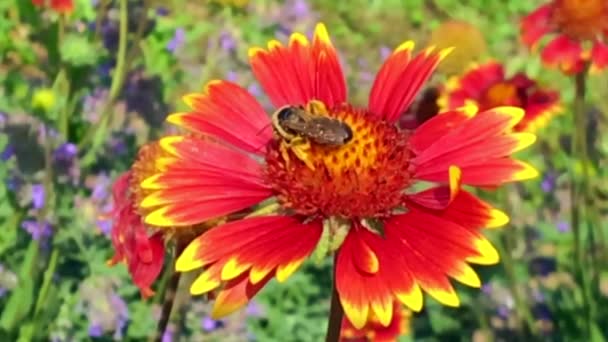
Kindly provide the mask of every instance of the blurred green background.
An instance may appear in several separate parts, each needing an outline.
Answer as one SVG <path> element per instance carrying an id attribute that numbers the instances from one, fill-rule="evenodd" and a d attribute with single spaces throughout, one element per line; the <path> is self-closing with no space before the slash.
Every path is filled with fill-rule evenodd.
<path id="1" fill-rule="evenodd" d="M 539 0 L 370 0 L 334 1 L 308 0 L 128 1 L 127 62 L 122 71 L 124 79 L 116 81 L 116 56 L 120 47 L 118 1 L 96 0 L 74 0 L 74 12 L 62 17 L 49 8 L 34 7 L 29 0 L 0 1 L 0 152 L 0 310 L 0 341 L 145 341 L 152 334 L 160 313 L 159 296 L 143 301 L 122 264 L 111 268 L 105 263 L 113 255 L 109 237 L 111 222 L 102 216 L 111 208 L 110 186 L 115 176 L 128 169 L 139 146 L 175 130 L 163 123 L 166 114 L 184 109 L 181 96 L 200 89 L 210 79 L 221 78 L 237 82 L 265 100 L 248 67 L 247 49 L 276 37 L 284 41 L 293 30 L 310 35 L 317 21 L 325 22 L 342 59 L 353 103 L 364 104 L 374 75 L 387 51 L 412 38 L 421 49 L 431 41 L 458 47 L 428 85 L 437 86 L 449 76 L 463 71 L 471 61 L 493 59 L 503 62 L 509 74 L 521 71 L 561 92 L 566 111 L 538 132 L 539 142 L 519 156 L 538 168 L 542 177 L 487 195 L 489 200 L 512 217 L 506 228 L 486 232 L 501 251 L 502 263 L 494 267 L 477 267 L 485 285 L 481 290 L 458 287 L 463 304 L 459 309 L 445 308 L 425 296 L 426 309 L 412 317 L 410 331 L 402 340 L 437 341 L 603 341 L 608 335 L 608 261 L 603 238 L 607 232 L 608 192 L 606 159 L 608 140 L 604 138 L 608 108 L 608 76 L 594 75 L 589 82 L 588 139 L 591 149 L 590 203 L 575 203 L 598 215 L 582 228 L 577 245 L 569 225 L 568 169 L 581 169 L 568 152 L 574 119 L 569 109 L 573 94 L 572 80 L 556 71 L 543 68 L 537 55 L 531 55 L 518 39 L 519 19 L 541 4 Z M 282 285 L 272 281 L 245 310 L 217 322 L 208 317 L 210 306 L 201 298 L 189 298 L 185 281 L 164 341 L 236 341 L 322 341 L 325 332 L 330 290 L 330 261 L 320 266 L 311 262 Z M 473 25 L 473 31 L 435 31 L 440 24 L 454 19 Z M 166 275 L 153 286 L 161 294 Z M 582 250 L 583 258 L 574 258 L 575 248 Z"/>

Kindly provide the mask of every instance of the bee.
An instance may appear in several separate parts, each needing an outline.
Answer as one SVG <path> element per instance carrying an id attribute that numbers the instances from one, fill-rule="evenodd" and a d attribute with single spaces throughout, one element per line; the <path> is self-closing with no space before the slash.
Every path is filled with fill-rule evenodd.
<path id="1" fill-rule="evenodd" d="M 314 143 L 326 146 L 341 146 L 349 142 L 353 137 L 352 129 L 345 123 L 339 120 L 312 113 L 312 110 L 308 110 L 302 106 L 285 106 L 276 111 L 272 117 L 273 125 L 278 134 L 288 141 L 291 141 L 298 137 L 305 138 Z M 308 106 L 312 109 L 315 105 Z"/>
<path id="2" fill-rule="evenodd" d="M 337 119 L 331 118 L 324 115 L 327 111 L 324 104 L 318 101 L 310 101 L 306 107 L 302 106 L 286 106 L 279 109 L 273 113 L 272 118 L 273 126 L 278 135 L 282 137 L 281 150 L 285 161 L 289 163 L 289 155 L 288 150 L 290 150 L 313 171 L 315 168 L 310 158 L 309 153 L 311 143 L 318 145 L 330 147 L 338 147 L 346 144 L 353 139 L 353 131 L 347 124 Z"/>

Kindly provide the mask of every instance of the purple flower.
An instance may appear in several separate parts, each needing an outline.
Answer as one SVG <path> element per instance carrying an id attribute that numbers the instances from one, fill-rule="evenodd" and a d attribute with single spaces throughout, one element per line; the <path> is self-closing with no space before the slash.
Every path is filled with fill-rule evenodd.
<path id="1" fill-rule="evenodd" d="M 100 230 L 105 236 L 110 237 L 112 226 L 112 220 L 97 220 L 97 226 Z"/>
<path id="2" fill-rule="evenodd" d="M 545 193 L 549 193 L 553 191 L 556 187 L 557 177 L 554 173 L 550 172 L 545 175 L 541 183 L 541 188 Z"/>
<path id="3" fill-rule="evenodd" d="M 91 323 L 88 329 L 88 333 L 90 337 L 100 337 L 104 334 L 103 327 L 98 323 Z"/>
<path id="4" fill-rule="evenodd" d="M 389 47 L 383 46 L 380 49 L 380 55 L 382 60 L 385 60 L 391 55 L 392 51 Z"/>
<path id="5" fill-rule="evenodd" d="M 220 39 L 219 37 L 220 42 L 220 46 L 223 50 L 227 52 L 231 52 L 235 50 L 236 46 L 236 43 L 231 33 L 227 31 L 225 31 L 220 34 Z"/>
<path id="6" fill-rule="evenodd" d="M 0 160 L 5 161 L 9 160 L 15 153 L 15 149 L 14 145 L 9 143 L 9 144 L 6 145 L 4 149 L 0 155 Z"/>
<path id="7" fill-rule="evenodd" d="M 61 145 L 55 150 L 54 155 L 55 160 L 66 160 L 70 161 L 74 159 L 78 152 L 77 146 L 75 144 L 71 143 L 65 143 Z"/>
<path id="8" fill-rule="evenodd" d="M 156 14 L 159 16 L 167 16 L 169 13 L 169 9 L 163 6 L 158 6 L 156 10 Z"/>
<path id="9" fill-rule="evenodd" d="M 168 325 L 162 337 L 162 342 L 171 342 L 173 341 L 174 329 L 173 325 Z"/>
<path id="10" fill-rule="evenodd" d="M 491 283 L 487 283 L 482 285 L 481 289 L 484 294 L 489 295 L 493 292 L 493 285 Z"/>
<path id="11" fill-rule="evenodd" d="M 105 173 L 101 173 L 96 177 L 94 186 L 92 188 L 91 198 L 97 201 L 104 201 L 108 197 L 110 188 L 112 183 L 112 181 L 109 176 Z"/>
<path id="12" fill-rule="evenodd" d="M 181 27 L 176 29 L 172 38 L 172 39 L 168 42 L 166 47 L 169 52 L 174 53 L 182 46 L 185 41 L 185 30 Z"/>
<path id="13" fill-rule="evenodd" d="M 226 80 L 232 82 L 236 82 L 238 79 L 238 73 L 232 70 L 228 72 L 225 77 Z"/>
<path id="14" fill-rule="evenodd" d="M 22 222 L 21 227 L 29 233 L 34 240 L 39 241 L 43 241 L 51 236 L 52 236 L 52 227 L 50 223 L 46 221 L 40 222 L 36 220 L 30 219 L 31 220 L 26 220 Z"/>
<path id="15" fill-rule="evenodd" d="M 33 184 L 31 187 L 31 195 L 32 205 L 34 209 L 38 210 L 43 208 L 45 203 L 45 189 L 43 184 Z"/>
<path id="16" fill-rule="evenodd" d="M 212 318 L 208 317 L 204 317 L 201 322 L 201 325 L 203 329 L 207 332 L 211 332 L 223 326 L 223 322 L 220 320 L 213 320 Z"/>
<path id="17" fill-rule="evenodd" d="M 568 222 L 566 221 L 561 221 L 557 223 L 556 227 L 558 231 L 562 233 L 566 233 L 570 231 L 570 226 Z"/>
<path id="18" fill-rule="evenodd" d="M 263 316 L 264 312 L 262 307 L 261 307 L 257 301 L 250 301 L 248 305 L 246 306 L 245 313 L 249 316 L 255 317 L 259 317 Z"/>

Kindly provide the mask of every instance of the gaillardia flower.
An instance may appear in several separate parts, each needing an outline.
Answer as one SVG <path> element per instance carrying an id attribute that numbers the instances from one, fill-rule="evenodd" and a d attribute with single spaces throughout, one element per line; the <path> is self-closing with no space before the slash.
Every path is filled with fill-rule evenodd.
<path id="1" fill-rule="evenodd" d="M 581 72 L 584 68 L 586 62 L 590 61 L 592 70 L 601 70 L 608 66 L 608 2 L 604 0 L 552 0 L 538 8 L 523 19 L 521 23 L 521 36 L 524 44 L 534 48 L 542 37 L 549 34 L 554 34 L 554 38 L 544 47 L 541 56 L 544 63 L 550 66 L 557 66 L 568 74 Z"/>
<path id="2" fill-rule="evenodd" d="M 72 12 L 74 8 L 73 1 L 74 0 L 32 0 L 32 3 L 37 6 L 43 6 L 47 5 L 49 6 L 54 10 L 59 13 L 68 13 Z"/>
<path id="3" fill-rule="evenodd" d="M 524 118 L 515 126 L 514 130 L 533 132 L 537 129 L 546 125 L 551 118 L 562 111 L 559 101 L 559 93 L 542 87 L 523 73 L 518 73 L 511 77 L 505 75 L 504 67 L 500 62 L 491 61 L 480 65 L 475 65 L 460 77 L 453 77 L 448 80 L 438 101 L 439 106 L 444 110 L 459 108 L 468 104 L 473 104 L 483 111 L 492 108 L 502 106 L 512 106 L 521 107 L 525 112 Z"/>
<path id="4" fill-rule="evenodd" d="M 112 216 L 113 222 L 111 233 L 111 238 L 115 253 L 113 257 L 108 263 L 114 265 L 123 261 L 127 266 L 133 282 L 140 290 L 142 297 L 146 298 L 154 294 L 151 287 L 163 268 L 165 251 L 165 240 L 175 240 L 176 244 L 185 245 L 208 227 L 204 223 L 194 227 L 182 227 L 176 230 L 156 227 L 144 224 L 143 216 L 148 212 L 139 206 L 146 193 L 139 185 L 143 180 L 158 171 L 155 167 L 155 159 L 168 155 L 160 148 L 158 140 L 140 147 L 137 157 L 130 170 L 120 175 L 112 186 L 113 204 Z"/>
<path id="5" fill-rule="evenodd" d="M 370 341 L 377 342 L 390 342 L 397 341 L 400 336 L 404 336 L 410 334 L 410 328 L 412 312 L 404 307 L 401 303 L 394 301 L 393 316 L 391 321 L 388 326 L 383 326 L 371 310 L 370 316 L 366 325 L 360 329 L 355 328 L 347 319 L 343 319 L 340 340 L 342 342 L 366 342 Z"/>
<path id="6" fill-rule="evenodd" d="M 511 128 L 523 118 L 523 109 L 502 107 L 478 113 L 472 106 L 438 115 L 411 132 L 399 129 L 398 120 L 448 50 L 436 51 L 432 47 L 413 55 L 414 43 L 407 41 L 396 48 L 381 67 L 372 86 L 367 109 L 348 105 L 346 84 L 336 51 L 323 24 L 318 24 L 311 43 L 303 34 L 293 33 L 286 46 L 272 39 L 267 49 L 251 48 L 249 56 L 253 72 L 277 110 L 272 121 L 257 100 L 243 88 L 228 81 L 210 81 L 201 92 L 184 97 L 191 111 L 169 115 L 168 121 L 186 129 L 195 135 L 164 137 L 160 144 L 170 156 L 157 159 L 158 173 L 142 182 L 141 186 L 151 192 L 140 204 L 151 212 L 144 220 L 151 225 L 173 227 L 191 225 L 261 204 L 255 214 L 214 227 L 191 242 L 175 263 L 178 272 L 205 268 L 191 286 L 192 295 L 218 290 L 212 314 L 217 318 L 243 307 L 273 276 L 282 283 L 312 254 L 336 253 L 335 286 L 346 315 L 356 329 L 365 326 L 371 310 L 384 327 L 391 323 L 395 299 L 417 312 L 423 305 L 423 290 L 443 304 L 459 306 L 459 299 L 448 277 L 476 288 L 481 281 L 468 263 L 495 264 L 500 256 L 478 229 L 503 225 L 508 221 L 507 216 L 463 189 L 459 185 L 493 186 L 537 176 L 534 168 L 509 156 L 536 140 L 531 133 L 513 133 Z M 414 185 L 431 184 L 424 190 L 416 192 Z"/>

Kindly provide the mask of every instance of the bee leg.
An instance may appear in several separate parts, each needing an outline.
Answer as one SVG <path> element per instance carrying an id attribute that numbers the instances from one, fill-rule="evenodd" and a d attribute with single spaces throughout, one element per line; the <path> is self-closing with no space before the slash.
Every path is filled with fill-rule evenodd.
<path id="1" fill-rule="evenodd" d="M 290 143 L 286 141 L 282 140 L 280 144 L 280 152 L 282 157 L 285 162 L 287 170 L 288 168 L 289 170 L 290 162 L 289 151 L 290 147 Z"/>
<path id="2" fill-rule="evenodd" d="M 286 163 L 287 167 L 289 167 L 290 160 L 289 155 L 289 149 L 295 154 L 297 158 L 303 162 L 306 166 L 312 170 L 316 170 L 312 162 L 309 157 L 310 144 L 307 140 L 300 137 L 297 137 L 288 142 L 283 140 L 280 148 L 282 156 Z"/>
<path id="3" fill-rule="evenodd" d="M 315 167 L 309 157 L 310 143 L 306 140 L 299 137 L 291 141 L 291 149 L 294 153 L 298 159 L 299 159 L 310 169 L 314 171 Z"/>

